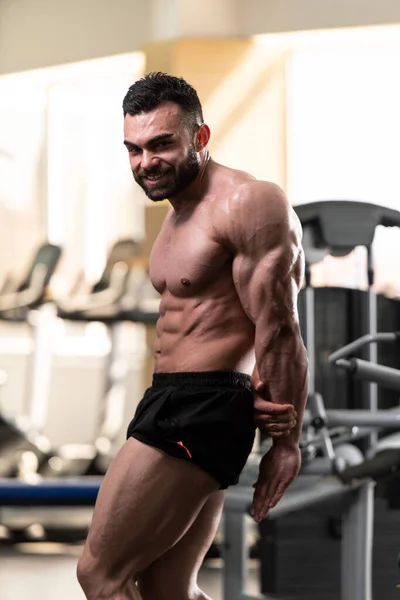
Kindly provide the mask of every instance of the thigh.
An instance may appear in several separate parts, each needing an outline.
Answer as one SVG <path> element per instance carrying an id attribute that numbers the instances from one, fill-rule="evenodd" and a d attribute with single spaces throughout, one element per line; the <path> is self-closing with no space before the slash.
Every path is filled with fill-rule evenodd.
<path id="1" fill-rule="evenodd" d="M 168 456 L 164 452 L 144 444 L 133 438 L 129 438 L 114 460 L 105 477 L 98 496 L 89 533 L 84 552 L 87 563 L 100 570 L 109 577 L 127 581 L 130 577 L 145 569 L 179 540 L 193 523 L 209 496 L 218 489 L 218 483 L 202 470 L 188 462 Z"/>
<path id="2" fill-rule="evenodd" d="M 195 597 L 193 593 L 197 587 L 197 576 L 206 554 L 215 536 L 222 513 L 225 493 L 221 491 L 217 491 L 208 498 L 192 525 L 181 539 L 171 548 L 144 571 L 139 577 L 138 586 L 143 600 L 168 600 L 173 595 L 175 599 Z"/>

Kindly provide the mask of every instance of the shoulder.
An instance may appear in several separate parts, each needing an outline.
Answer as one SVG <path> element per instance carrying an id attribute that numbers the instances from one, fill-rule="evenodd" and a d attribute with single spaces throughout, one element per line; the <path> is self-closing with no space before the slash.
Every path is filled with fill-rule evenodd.
<path id="1" fill-rule="evenodd" d="M 285 193 L 281 187 L 272 182 L 256 180 L 248 180 L 239 185 L 227 201 L 226 209 L 226 217 L 224 221 L 224 229 L 225 239 L 231 242 L 236 247 L 250 238 L 257 238 L 267 245 L 281 243 L 287 240 L 293 243 L 300 244 L 302 235 L 300 223 Z"/>
<path id="2" fill-rule="evenodd" d="M 233 219 L 239 213 L 242 217 L 245 213 L 249 217 L 255 213 L 259 216 L 264 217 L 267 222 L 284 219 L 290 217 L 292 210 L 286 195 L 282 188 L 272 182 L 255 180 L 245 182 L 239 186 L 229 200 L 229 212 Z"/>

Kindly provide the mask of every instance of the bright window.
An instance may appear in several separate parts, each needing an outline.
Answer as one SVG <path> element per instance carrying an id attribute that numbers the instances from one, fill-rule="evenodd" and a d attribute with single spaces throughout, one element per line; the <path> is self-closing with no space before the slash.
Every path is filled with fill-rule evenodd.
<path id="1" fill-rule="evenodd" d="M 321 41 L 304 49 L 295 50 L 288 62 L 287 81 L 287 191 L 294 204 L 319 200 L 339 199 L 372 202 L 400 210 L 400 179 L 398 175 L 400 127 L 400 81 L 398 74 L 400 59 L 400 31 L 393 29 L 387 37 L 378 36 L 376 31 L 349 32 L 345 43 L 333 44 L 332 34 L 326 33 L 326 48 Z M 397 229 L 390 231 L 378 229 L 374 244 L 377 289 L 390 294 L 400 294 L 400 276 L 397 258 L 400 252 L 400 233 Z M 358 252 L 346 259 L 326 260 L 323 268 L 314 269 L 315 284 L 365 285 L 365 253 Z"/>

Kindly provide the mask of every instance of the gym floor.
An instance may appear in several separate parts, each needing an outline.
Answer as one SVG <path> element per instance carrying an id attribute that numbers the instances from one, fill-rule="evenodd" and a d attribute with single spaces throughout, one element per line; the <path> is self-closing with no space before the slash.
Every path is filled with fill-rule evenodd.
<path id="1" fill-rule="evenodd" d="M 38 544 L 24 544 L 14 547 L 0 547 L 0 600 L 21 600 L 25 599 L 34 600 L 84 600 L 84 596 L 75 578 L 75 572 L 77 560 L 81 552 L 81 547 L 56 544 L 36 543 Z M 202 569 L 199 582 L 202 589 L 214 600 L 222 600 L 221 560 L 208 560 Z M 249 568 L 249 582 L 248 591 L 254 594 L 258 592 L 257 569 L 255 565 Z"/>

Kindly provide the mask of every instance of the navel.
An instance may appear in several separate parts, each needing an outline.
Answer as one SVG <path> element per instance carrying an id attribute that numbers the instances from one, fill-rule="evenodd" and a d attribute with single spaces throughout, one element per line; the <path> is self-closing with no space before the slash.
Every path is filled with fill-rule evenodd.
<path id="1" fill-rule="evenodd" d="M 191 285 L 190 284 L 190 281 L 188 279 L 184 278 L 182 278 L 181 281 L 182 285 L 187 286 Z"/>

